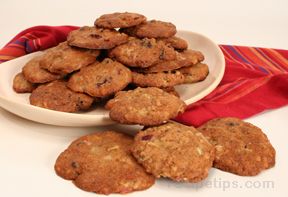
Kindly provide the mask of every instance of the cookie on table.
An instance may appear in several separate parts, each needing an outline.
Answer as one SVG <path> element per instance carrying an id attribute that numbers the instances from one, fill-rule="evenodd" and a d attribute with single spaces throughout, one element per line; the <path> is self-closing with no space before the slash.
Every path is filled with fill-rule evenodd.
<path id="1" fill-rule="evenodd" d="M 171 36 L 173 37 L 165 38 L 159 38 L 159 40 L 161 40 L 167 44 L 170 44 L 174 49 L 179 50 L 186 50 L 188 48 L 188 44 L 187 41 L 181 38 L 176 36 Z"/>
<path id="2" fill-rule="evenodd" d="M 85 26 L 78 29 L 70 32 L 67 38 L 68 43 L 69 45 L 83 48 L 92 49 L 110 49 L 116 46 L 124 43 L 128 41 L 128 36 L 113 29 L 106 29 L 93 27 Z"/>
<path id="3" fill-rule="evenodd" d="M 125 88 L 132 80 L 132 75 L 130 70 L 119 62 L 106 58 L 100 63 L 95 63 L 91 65 L 80 70 L 81 71 L 72 75 L 68 82 L 68 87 L 77 92 L 83 92 L 88 94 L 94 97 L 105 97 L 115 93 Z"/>
<path id="4" fill-rule="evenodd" d="M 119 30 L 131 36 L 142 38 L 167 38 L 171 37 L 175 35 L 177 31 L 176 30 L 176 26 L 173 24 L 169 22 L 165 22 L 157 20 L 152 20 L 143 23 L 139 25 L 123 29 Z"/>
<path id="5" fill-rule="evenodd" d="M 111 119 L 122 124 L 137 124 L 149 126 L 150 125 L 156 125 L 164 123 L 170 119 L 174 118 L 185 110 L 186 104 L 181 100 L 177 97 L 162 90 L 158 88 L 153 87 L 147 88 L 139 88 L 127 91 L 123 91 L 116 93 L 115 98 L 108 101 L 105 107 L 110 110 L 109 114 Z"/>
<path id="6" fill-rule="evenodd" d="M 63 152 L 58 157 L 55 164 L 55 172 L 61 177 L 68 180 L 72 180 L 76 186 L 84 190 L 94 192 L 101 194 L 122 193 L 122 194 L 140 190 L 146 190 L 154 184 L 155 178 L 151 175 L 146 173 L 142 166 L 138 164 L 130 152 L 131 147 L 133 143 L 133 138 L 124 134 L 112 131 L 106 131 L 104 132 L 100 132 L 84 136 L 76 140 Z"/>
<path id="7" fill-rule="evenodd" d="M 207 64 L 199 63 L 198 64 L 190 66 L 191 67 L 184 67 L 179 69 L 178 71 L 184 75 L 185 77 L 184 83 L 193 83 L 205 80 L 209 73 L 209 69 Z"/>
<path id="8" fill-rule="evenodd" d="M 52 73 L 47 70 L 40 67 L 40 61 L 41 61 L 43 56 L 39 56 L 37 57 L 36 57 L 27 62 L 22 69 L 22 72 L 25 77 L 29 82 L 34 83 L 44 83 L 56 80 L 61 78 L 65 76 L 64 75 Z"/>
<path id="9" fill-rule="evenodd" d="M 133 26 L 138 25 L 146 21 L 146 17 L 140 14 L 134 13 L 125 12 L 123 13 L 116 12 L 116 13 L 109 14 L 105 14 L 96 19 L 95 23 L 95 26 L 105 28 L 111 29 L 116 28 L 125 28 Z"/>
<path id="10" fill-rule="evenodd" d="M 188 49 L 190 50 L 188 50 L 181 52 L 176 52 L 176 59 L 174 60 L 166 61 L 162 61 L 158 63 L 147 68 L 137 70 L 139 71 L 137 72 L 152 73 L 159 72 L 170 71 L 178 69 L 182 67 L 186 67 L 191 66 L 200 62 L 204 60 L 204 57 L 202 53 L 198 51 L 192 50 Z"/>
<path id="11" fill-rule="evenodd" d="M 88 65 L 95 62 L 97 57 L 100 53 L 100 51 L 96 50 L 92 50 L 82 49 L 74 47 L 70 47 L 67 43 L 68 42 L 64 42 L 59 44 L 59 45 L 55 47 L 50 49 L 45 53 L 43 55 L 40 62 L 40 67 L 49 71 L 53 73 L 62 74 L 63 75 L 70 73 Z"/>
<path id="12" fill-rule="evenodd" d="M 237 118 L 219 118 L 207 122 L 203 125 L 197 129 L 215 146 L 216 151 L 216 155 L 213 166 L 224 171 L 230 172 L 236 174 L 243 176 L 253 176 L 258 174 L 262 171 L 269 168 L 273 167 L 275 164 L 275 150 L 269 141 L 267 137 L 262 131 L 261 129 L 249 123 L 243 121 Z"/>
<path id="13" fill-rule="evenodd" d="M 118 46 L 113 49 L 109 52 L 109 56 L 115 58 L 120 62 L 131 67 L 138 67 L 145 68 L 164 60 L 173 60 L 176 58 L 176 54 L 175 50 L 171 47 L 167 46 L 163 41 L 156 41 L 156 39 L 151 39 L 145 38 L 141 40 L 139 39 L 134 38 L 130 38 L 130 40 L 126 43 Z"/>
<path id="14" fill-rule="evenodd" d="M 54 81 L 47 84 L 38 86 L 32 93 L 30 96 L 30 104 L 40 107 L 58 111 L 67 112 L 76 112 L 82 110 L 87 110 L 91 106 L 93 102 L 93 98 L 87 95 L 81 93 L 77 93 L 72 91 L 66 86 L 66 82 L 58 80 L 59 81 Z"/>
<path id="15" fill-rule="evenodd" d="M 24 73 L 19 73 L 14 77 L 13 82 L 13 88 L 15 92 L 20 93 L 31 93 L 37 86 L 37 85 L 32 83 L 27 80 L 26 79 L 23 74 Z"/>
<path id="16" fill-rule="evenodd" d="M 176 85 L 183 84 L 185 79 L 185 76 L 180 72 L 176 70 L 177 71 L 173 71 L 154 73 L 144 73 L 132 72 L 132 83 L 133 83 L 138 86 L 143 87 L 156 87 L 163 88 L 172 87 Z"/>
<path id="17" fill-rule="evenodd" d="M 142 164 L 146 171 L 158 178 L 162 177 L 166 177 L 176 181 L 193 182 L 199 182 L 208 176 L 209 170 L 212 166 L 214 158 L 214 147 L 206 140 L 204 136 L 193 127 L 189 127 L 175 122 L 168 122 L 168 123 L 161 125 L 148 128 L 137 133 L 134 139 L 134 144 L 132 150 L 134 156 L 140 164 Z"/>

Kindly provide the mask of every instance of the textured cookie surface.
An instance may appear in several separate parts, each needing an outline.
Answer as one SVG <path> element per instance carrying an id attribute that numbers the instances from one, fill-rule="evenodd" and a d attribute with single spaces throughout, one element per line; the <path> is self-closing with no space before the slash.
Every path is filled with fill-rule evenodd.
<path id="1" fill-rule="evenodd" d="M 126 43 L 122 45 L 116 47 L 110 51 L 109 56 L 114 57 L 120 62 L 131 67 L 141 67 L 143 68 L 148 67 L 159 62 L 163 60 L 174 60 L 176 57 L 176 53 L 172 47 L 168 47 L 165 43 L 161 41 L 157 41 L 154 39 L 149 39 L 145 38 L 141 40 L 139 39 L 132 38 Z"/>
<path id="2" fill-rule="evenodd" d="M 24 75 L 21 73 L 19 73 L 14 77 L 13 82 L 13 88 L 15 92 L 20 93 L 30 93 L 38 86 L 35 84 L 31 83 L 25 79 Z"/>
<path id="3" fill-rule="evenodd" d="M 25 77 L 29 82 L 34 83 L 44 83 L 52 81 L 59 79 L 63 77 L 63 75 L 59 74 L 52 73 L 47 70 L 40 67 L 40 61 L 41 61 L 43 56 L 39 56 L 32 59 L 28 62 L 26 63 L 22 69 L 22 72 Z"/>
<path id="4" fill-rule="evenodd" d="M 202 81 L 208 76 L 209 72 L 208 66 L 207 64 L 199 63 L 195 65 L 193 65 L 189 67 L 180 68 L 179 71 L 179 72 L 183 74 L 185 79 L 184 82 L 187 83 L 193 83 L 197 82 Z"/>
<path id="5" fill-rule="evenodd" d="M 137 88 L 134 90 L 118 92 L 114 98 L 108 101 L 106 108 L 111 110 L 109 114 L 111 119 L 123 124 L 129 124 L 152 125 L 157 125 L 176 117 L 180 113 L 184 112 L 186 106 L 184 102 L 177 97 L 162 90 L 158 88 L 150 87 L 152 88 Z"/>
<path id="6" fill-rule="evenodd" d="M 180 50 L 184 50 L 188 48 L 188 44 L 187 41 L 181 38 L 176 36 L 171 36 L 173 37 L 165 38 L 161 38 L 159 39 L 163 41 L 167 44 L 169 44 L 175 49 Z"/>
<path id="7" fill-rule="evenodd" d="M 262 170 L 267 169 L 275 165 L 275 151 L 273 147 L 270 143 L 266 135 L 262 132 L 260 128 L 236 118 L 220 118 L 209 121 L 197 129 L 202 132 L 207 139 L 215 146 L 216 152 L 216 156 L 213 166 L 222 170 L 244 176 L 252 176 L 256 175 L 262 171 Z"/>
<path id="8" fill-rule="evenodd" d="M 132 150 L 133 154 L 139 163 L 141 163 L 146 170 L 148 172 L 159 178 L 160 177 L 166 177 L 178 181 L 197 182 L 202 180 L 208 176 L 208 172 L 212 165 L 214 157 L 214 148 L 205 138 L 200 132 L 198 132 L 195 128 L 172 122 L 169 122 L 165 124 L 148 128 L 137 133 L 134 140 L 134 144 Z"/>
<path id="9" fill-rule="evenodd" d="M 180 52 L 176 52 L 176 59 L 174 60 L 166 61 L 162 61 L 156 64 L 151 66 L 151 67 L 139 69 L 138 71 L 146 73 L 152 73 L 157 72 L 170 71 L 178 69 L 182 67 L 186 67 L 194 65 L 204 60 L 204 57 L 202 53 L 198 51 L 190 50 L 191 49 Z"/>
<path id="10" fill-rule="evenodd" d="M 59 44 L 59 45 L 55 47 L 50 49 L 45 53 L 43 55 L 40 62 L 40 67 L 46 69 L 51 72 L 54 73 L 63 74 L 67 74 L 80 69 L 81 68 L 86 66 L 96 61 L 96 57 L 101 53 L 97 50 L 90 50 L 71 47 L 66 43 L 68 42 L 64 42 Z"/>
<path id="11" fill-rule="evenodd" d="M 109 49 L 121 44 L 127 42 L 128 38 L 129 37 L 125 34 L 112 29 L 107 29 L 99 28 L 84 26 L 77 30 L 71 31 L 68 36 L 67 39 L 69 45 L 83 48 L 92 49 Z"/>
<path id="12" fill-rule="evenodd" d="M 67 88 L 66 83 L 67 82 L 61 81 L 54 81 L 47 84 L 38 86 L 32 93 L 30 96 L 30 103 L 33 105 L 40 107 L 58 111 L 69 112 L 76 112 L 81 110 L 85 110 L 89 108 L 93 102 L 93 98 L 87 95 L 80 93 L 78 93 L 74 92 Z"/>
<path id="13" fill-rule="evenodd" d="M 138 164 L 131 154 L 130 149 L 134 140 L 130 136 L 112 131 L 108 131 L 104 132 L 100 132 L 82 137 L 76 140 L 56 159 L 55 170 L 57 174 L 65 179 L 73 180 L 75 185 L 84 190 L 102 194 L 119 193 L 128 193 L 134 191 L 147 189 L 153 185 L 155 181 L 154 177 L 146 173 L 141 165 Z"/>
<path id="14" fill-rule="evenodd" d="M 128 28 L 122 29 L 120 30 L 123 32 L 127 33 L 128 35 L 135 36 L 141 38 L 145 38 L 143 37 L 150 38 L 166 38 L 174 36 L 176 33 L 176 26 L 169 22 L 165 22 L 156 20 L 151 20 L 136 26 Z"/>
<path id="15" fill-rule="evenodd" d="M 183 74 L 178 71 L 169 71 L 169 72 L 149 73 L 144 73 L 132 72 L 132 82 L 138 86 L 143 87 L 154 87 L 165 88 L 170 87 L 184 83 L 185 78 Z"/>
<path id="16" fill-rule="evenodd" d="M 146 17 L 140 14 L 134 13 L 125 12 L 123 13 L 116 12 L 116 13 L 109 14 L 105 14 L 99 17 L 95 22 L 95 26 L 111 29 L 116 28 L 124 28 L 134 26 L 146 21 Z"/>
<path id="17" fill-rule="evenodd" d="M 130 70 L 119 62 L 106 58 L 100 63 L 95 63 L 89 66 L 82 69 L 77 73 L 71 76 L 68 83 L 69 88 L 77 92 L 84 92 L 94 97 L 103 97 L 108 96 L 125 88 L 132 80 L 132 75 Z"/>

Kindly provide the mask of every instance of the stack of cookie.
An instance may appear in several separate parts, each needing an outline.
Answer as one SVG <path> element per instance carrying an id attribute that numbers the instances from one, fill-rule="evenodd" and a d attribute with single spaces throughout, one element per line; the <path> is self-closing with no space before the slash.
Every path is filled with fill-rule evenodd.
<path id="1" fill-rule="evenodd" d="M 185 83 L 194 83 L 205 79 L 209 72 L 206 64 L 200 63 L 205 59 L 201 52 L 189 49 L 186 41 L 176 36 L 176 27 L 172 23 L 153 20 L 147 21 L 146 17 L 140 14 L 126 12 L 122 13 L 104 14 L 96 20 L 94 26 L 85 26 L 71 32 L 68 36 L 66 41 L 34 58 L 24 65 L 22 71 L 14 79 L 13 88 L 18 93 L 31 92 L 30 103 L 36 106 L 64 112 L 74 112 L 91 109 L 92 104 L 100 101 L 112 99 L 106 104 L 106 108 L 110 110 L 110 118 L 123 124 L 157 125 L 177 116 L 185 110 L 186 105 L 180 98 L 173 86 Z"/>

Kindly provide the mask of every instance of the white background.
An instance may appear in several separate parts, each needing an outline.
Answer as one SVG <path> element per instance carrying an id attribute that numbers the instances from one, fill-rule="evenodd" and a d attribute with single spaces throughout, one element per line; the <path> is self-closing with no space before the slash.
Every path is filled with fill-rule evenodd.
<path id="1" fill-rule="evenodd" d="M 240 0 L 236 1 L 228 0 L 209 1 L 205 0 L 190 1 L 146 0 L 123 0 L 107 1 L 102 0 L 63 1 L 59 0 L 39 1 L 27 0 L 23 1 L 9 0 L 1 0 L 0 5 L 0 46 L 2 46 L 21 30 L 36 25 L 93 25 L 94 20 L 101 14 L 119 11 L 139 12 L 145 15 L 150 19 L 159 19 L 165 21 L 170 21 L 177 25 L 178 29 L 194 31 L 206 35 L 219 44 L 233 44 L 288 49 L 288 0 L 261 1 L 257 0 Z M 73 186 L 71 182 L 63 180 L 55 175 L 53 168 L 55 160 L 60 152 L 74 139 L 79 136 L 96 131 L 112 129 L 108 127 L 72 128 L 49 126 L 28 121 L 7 112 L 0 108 L 0 167 L 1 171 L 0 186 L 0 196 L 96 196 L 95 194 L 82 191 Z M 180 184 L 165 180 L 160 180 L 149 190 L 142 192 L 136 192 L 127 196 L 163 195 L 168 196 L 205 196 L 209 195 L 230 196 L 256 195 L 267 196 L 287 196 L 288 160 L 287 153 L 288 147 L 287 142 L 288 136 L 287 132 L 288 106 L 263 113 L 246 120 L 264 129 L 277 151 L 277 160 L 276 167 L 266 171 L 255 177 L 242 177 L 212 169 L 204 186 L 192 184 Z M 118 130 L 127 131 L 127 127 L 117 127 Z M 244 184 L 250 185 L 254 183 L 254 188 L 247 188 Z M 273 184 L 268 187 L 264 184 Z"/>

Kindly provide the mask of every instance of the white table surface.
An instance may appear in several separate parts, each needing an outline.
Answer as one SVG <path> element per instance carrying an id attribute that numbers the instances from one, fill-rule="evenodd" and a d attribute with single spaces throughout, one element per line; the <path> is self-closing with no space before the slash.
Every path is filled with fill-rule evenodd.
<path id="1" fill-rule="evenodd" d="M 23 1 L 9 0 L 1 0 L 0 5 L 1 9 L 0 16 L 0 43 L 1 47 L 9 40 L 20 31 L 26 28 L 37 25 L 92 25 L 96 17 L 102 14 L 118 11 L 130 11 L 142 13 L 151 19 L 156 19 L 173 22 L 180 29 L 190 30 L 204 34 L 220 44 L 233 44 L 288 49 L 288 0 L 261 1 L 257 0 L 253 1 L 243 0 L 239 1 L 225 0 L 212 1 L 204 0 L 198 1 L 139 0 L 131 0 L 99 1 L 93 0 L 71 1 L 51 0 L 43 1 L 27 0 Z M 71 197 L 78 196 L 96 196 L 97 194 L 85 192 L 73 186 L 73 184 L 56 176 L 53 169 L 54 162 L 60 152 L 65 149 L 71 141 L 79 136 L 96 131 L 111 129 L 117 129 L 123 131 L 129 131 L 128 127 L 104 127 L 74 128 L 50 126 L 36 123 L 18 117 L 0 108 L 0 167 L 1 171 L 0 186 L 0 196 L 67 196 Z M 214 169 L 211 172 L 207 180 L 199 184 L 180 184 L 165 180 L 158 180 L 155 186 L 144 192 L 137 192 L 127 195 L 132 196 L 160 195 L 170 196 L 205 196 L 209 195 L 226 196 L 258 195 L 265 196 L 288 196 L 287 180 L 288 176 L 287 137 L 288 106 L 262 113 L 246 120 L 263 129 L 273 144 L 277 152 L 276 166 L 254 177 L 241 177 Z"/>

